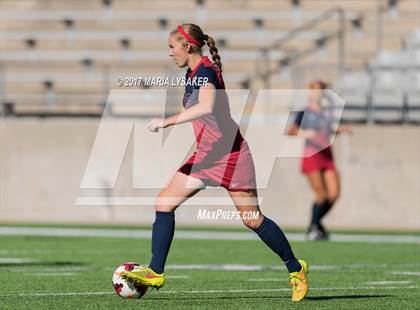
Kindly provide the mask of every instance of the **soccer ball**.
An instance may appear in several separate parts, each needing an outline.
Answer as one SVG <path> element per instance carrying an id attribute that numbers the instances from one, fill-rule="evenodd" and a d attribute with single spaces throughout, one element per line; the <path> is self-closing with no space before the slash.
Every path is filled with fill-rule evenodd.
<path id="1" fill-rule="evenodd" d="M 118 268 L 114 271 L 112 280 L 114 289 L 116 293 L 120 296 L 125 298 L 136 299 L 143 297 L 146 293 L 149 287 L 145 286 L 139 286 L 127 281 L 121 277 L 121 271 L 135 271 L 142 267 L 139 264 L 130 262 L 129 263 L 125 263 L 117 267 Z"/>

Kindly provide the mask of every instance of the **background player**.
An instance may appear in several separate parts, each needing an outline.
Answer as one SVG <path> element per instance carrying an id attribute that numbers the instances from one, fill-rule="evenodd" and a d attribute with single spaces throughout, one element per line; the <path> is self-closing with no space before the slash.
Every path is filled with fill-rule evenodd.
<path id="1" fill-rule="evenodd" d="M 169 40 L 170 56 L 178 67 L 188 67 L 186 78 L 202 77 L 208 79 L 207 85 L 196 86 L 186 85 L 183 103 L 185 111 L 165 119 L 153 119 L 148 125 L 149 130 L 155 132 L 162 128 L 191 121 L 193 126 L 196 139 L 197 149 L 188 161 L 181 166 L 166 188 L 161 191 L 155 202 L 156 217 L 152 230 L 152 257 L 149 267 L 136 272 L 124 272 L 122 276 L 136 284 L 161 288 L 164 284 L 164 267 L 174 234 L 175 222 L 174 210 L 186 200 L 207 186 L 221 186 L 226 188 L 240 214 L 251 211 L 259 213 L 258 218 L 250 220 L 242 219 L 245 225 L 256 232 L 264 243 L 280 256 L 288 269 L 293 290 L 292 301 L 302 300 L 308 292 L 307 264 L 302 260 L 297 260 L 282 230 L 269 218 L 261 214 L 258 204 L 253 160 L 247 143 L 242 136 L 238 126 L 231 117 L 228 100 L 221 72 L 222 67 L 214 39 L 204 34 L 200 27 L 193 24 L 185 24 L 179 26 L 170 33 Z M 207 43 L 214 62 L 202 56 L 202 47 Z"/>
<path id="2" fill-rule="evenodd" d="M 339 197 L 340 189 L 340 181 L 334 160 L 332 149 L 329 139 L 332 132 L 331 127 L 332 117 L 328 110 L 323 108 L 322 101 L 327 84 L 319 80 L 310 83 L 309 90 L 308 103 L 303 111 L 297 113 L 293 122 L 288 129 L 288 134 L 293 135 L 300 135 L 306 138 L 303 157 L 301 163 L 301 171 L 307 178 L 314 193 L 314 201 L 312 205 L 312 215 L 310 224 L 306 235 L 308 240 L 323 240 L 328 238 L 328 234 L 321 222 L 323 218 L 330 210 Z M 340 127 L 336 133 L 350 132 L 350 128 L 346 127 Z"/>

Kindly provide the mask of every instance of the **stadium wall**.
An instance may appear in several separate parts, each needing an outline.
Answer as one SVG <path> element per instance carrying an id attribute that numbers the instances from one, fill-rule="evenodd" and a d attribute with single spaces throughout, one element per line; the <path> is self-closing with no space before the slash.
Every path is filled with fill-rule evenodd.
<path id="1" fill-rule="evenodd" d="M 99 123 L 99 119 L 16 119 L 10 118 L 1 120 L 1 222 L 26 223 L 88 223 L 149 224 L 155 219 L 152 206 L 74 206 L 77 198 L 87 194 L 79 189 L 96 135 Z M 367 228 L 378 229 L 419 230 L 420 224 L 420 128 L 413 126 L 372 126 L 356 125 L 352 135 L 339 137 L 334 142 L 335 154 L 342 181 L 342 192 L 338 203 L 325 221 L 329 226 L 340 228 Z M 299 173 L 299 158 L 280 158 L 275 161 L 273 172 L 269 180 L 268 188 L 258 190 L 263 199 L 262 210 L 285 227 L 305 227 L 309 219 L 309 212 L 312 196 L 305 178 Z M 135 191 L 131 189 L 132 177 L 129 172 L 132 153 L 129 148 L 114 191 L 100 190 L 92 191 L 89 195 L 143 196 L 155 196 L 159 190 Z M 205 221 L 197 219 L 198 209 L 216 210 L 221 207 L 188 205 L 177 209 L 177 224 L 182 225 L 241 225 L 240 221 Z M 247 139 L 260 142 L 268 128 L 261 127 L 253 131 Z M 227 193 L 220 188 L 199 193 L 200 197 L 220 196 L 228 198 Z M 154 171 L 146 166 L 144 174 L 153 178 Z M 153 143 L 153 135 L 143 136 L 145 143 Z M 257 174 L 266 168 L 257 165 Z M 178 151 L 185 154 L 185 148 L 179 147 Z M 251 144 L 251 149 L 264 147 Z M 153 155 L 147 160 L 154 161 Z M 167 154 L 168 159 L 175 154 Z"/>

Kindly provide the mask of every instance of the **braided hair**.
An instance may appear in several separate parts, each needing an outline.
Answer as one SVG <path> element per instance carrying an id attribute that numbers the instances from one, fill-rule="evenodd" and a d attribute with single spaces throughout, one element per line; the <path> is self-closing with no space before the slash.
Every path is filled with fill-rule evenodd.
<path id="1" fill-rule="evenodd" d="M 222 69 L 222 65 L 220 55 L 218 54 L 218 50 L 216 46 L 215 40 L 211 37 L 207 35 L 206 34 L 207 39 L 206 41 L 209 48 L 209 51 L 215 64 L 217 64 L 219 67 L 221 71 Z"/>

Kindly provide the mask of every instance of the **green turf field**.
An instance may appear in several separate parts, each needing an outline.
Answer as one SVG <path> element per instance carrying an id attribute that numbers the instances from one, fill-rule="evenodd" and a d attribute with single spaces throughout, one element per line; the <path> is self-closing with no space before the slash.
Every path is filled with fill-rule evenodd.
<path id="1" fill-rule="evenodd" d="M 307 299 L 299 303 L 291 303 L 287 274 L 280 261 L 263 243 L 256 240 L 199 240 L 175 239 L 168 259 L 167 280 L 165 287 L 159 291 L 151 291 L 141 300 L 126 300 L 113 293 L 111 279 L 114 268 L 121 263 L 131 261 L 147 264 L 150 256 L 150 240 L 142 239 L 95 237 L 1 236 L 0 263 L 1 278 L 0 309 L 298 309 L 420 309 L 420 249 L 418 243 L 318 242 L 291 242 L 298 258 L 305 258 L 310 265 L 310 291 Z M 237 270 L 241 268 L 251 270 Z"/>

